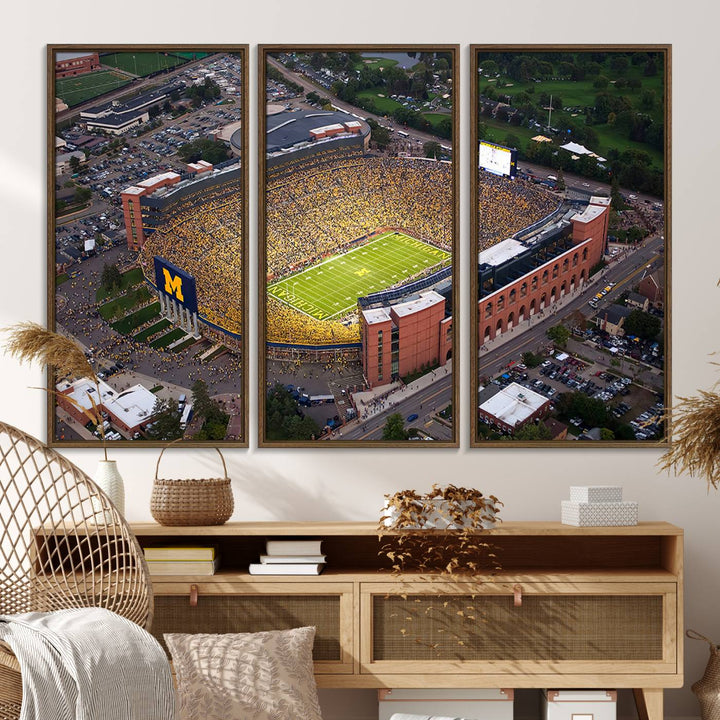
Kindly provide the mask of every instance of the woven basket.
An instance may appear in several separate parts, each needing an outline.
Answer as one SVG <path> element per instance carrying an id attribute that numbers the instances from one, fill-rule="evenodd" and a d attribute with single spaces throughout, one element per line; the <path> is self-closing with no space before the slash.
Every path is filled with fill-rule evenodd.
<path id="1" fill-rule="evenodd" d="M 688 630 L 686 634 L 689 638 L 702 640 L 708 643 L 710 650 L 710 656 L 703 677 L 692 685 L 691 689 L 700 703 L 702 720 L 720 720 L 720 646 L 716 645 L 707 638 L 693 630 Z"/>
<path id="2" fill-rule="evenodd" d="M 162 526 L 191 526 L 220 525 L 226 522 L 232 515 L 234 506 L 231 484 L 223 455 L 218 448 L 215 448 L 222 461 L 224 477 L 204 479 L 163 479 L 158 477 L 160 462 L 163 454 L 174 442 L 161 450 L 157 463 L 150 507 L 152 516 Z"/>

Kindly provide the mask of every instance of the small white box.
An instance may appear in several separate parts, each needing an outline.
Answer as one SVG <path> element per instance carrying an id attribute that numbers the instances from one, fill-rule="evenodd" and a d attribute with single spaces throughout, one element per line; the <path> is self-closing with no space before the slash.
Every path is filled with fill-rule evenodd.
<path id="1" fill-rule="evenodd" d="M 614 502 L 608 503 L 561 501 L 561 524 L 583 527 L 620 526 L 632 526 L 638 524 L 638 503 L 633 501 Z"/>
<path id="2" fill-rule="evenodd" d="M 574 502 L 622 502 L 622 498 L 623 490 L 621 486 L 570 486 L 570 500 Z"/>
<path id="3" fill-rule="evenodd" d="M 441 716 L 466 720 L 513 720 L 514 693 L 512 689 L 386 689 L 378 691 L 379 705 L 379 720 L 389 720 L 396 713 L 410 714 L 424 716 Z"/>
<path id="4" fill-rule="evenodd" d="M 617 720 L 617 692 L 613 690 L 548 690 L 543 691 L 543 720 Z"/>

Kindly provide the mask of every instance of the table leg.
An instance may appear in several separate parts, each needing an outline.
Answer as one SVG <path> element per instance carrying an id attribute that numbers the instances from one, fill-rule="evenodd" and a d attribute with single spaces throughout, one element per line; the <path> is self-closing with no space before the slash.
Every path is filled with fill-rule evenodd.
<path id="1" fill-rule="evenodd" d="M 653 688 L 649 689 L 645 689 L 633 689 L 636 704 L 640 720 L 663 720 L 663 688 Z"/>

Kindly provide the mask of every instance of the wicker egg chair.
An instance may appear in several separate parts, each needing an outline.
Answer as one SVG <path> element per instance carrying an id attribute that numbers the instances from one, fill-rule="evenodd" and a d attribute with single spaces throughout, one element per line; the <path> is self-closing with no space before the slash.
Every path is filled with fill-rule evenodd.
<path id="1" fill-rule="evenodd" d="M 88 607 L 104 607 L 148 629 L 153 615 L 152 589 L 142 551 L 127 524 L 108 498 L 80 469 L 38 440 L 7 424 L 0 423 L 0 614 L 6 614 Z M 20 667 L 11 649 L 0 641 L 0 720 L 15 720 L 19 717 L 22 698 Z"/>

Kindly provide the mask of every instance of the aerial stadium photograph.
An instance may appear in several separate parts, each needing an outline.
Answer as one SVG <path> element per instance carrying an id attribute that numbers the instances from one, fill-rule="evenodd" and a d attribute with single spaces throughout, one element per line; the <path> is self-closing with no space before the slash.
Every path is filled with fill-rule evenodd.
<path id="1" fill-rule="evenodd" d="M 48 327 L 81 347 L 89 363 L 79 375 L 49 376 L 48 442 L 79 447 L 101 443 L 159 445 L 180 439 L 184 444 L 247 446 L 247 303 L 247 161 L 247 46 L 55 46 L 48 46 L 49 110 L 51 117 L 48 145 L 51 196 L 48 209 Z"/>
<path id="2" fill-rule="evenodd" d="M 457 46 L 298 46 L 292 47 L 260 46 L 261 71 L 259 120 L 264 166 L 260 174 L 260 335 L 259 442 L 261 446 L 306 446 L 321 443 L 344 446 L 457 446 L 457 431 L 454 423 L 456 339 L 453 327 L 457 217 L 457 169 L 453 159 L 458 114 L 454 97 L 457 67 Z"/>
<path id="3" fill-rule="evenodd" d="M 472 272 L 472 446 L 633 447 L 666 444 L 670 435 L 665 416 L 669 389 L 670 121 L 670 46 L 472 46 L 472 256 L 477 263 Z"/>

